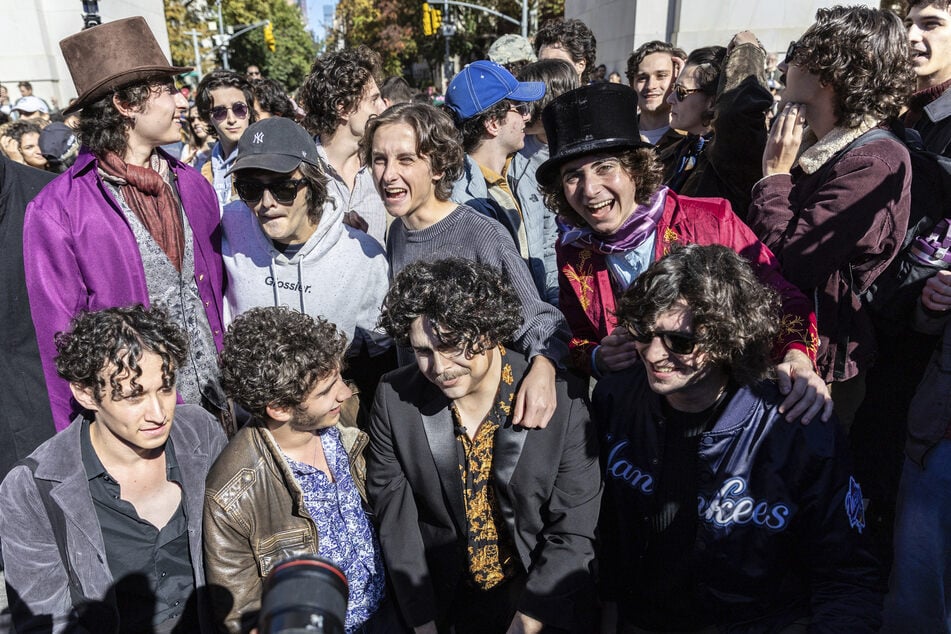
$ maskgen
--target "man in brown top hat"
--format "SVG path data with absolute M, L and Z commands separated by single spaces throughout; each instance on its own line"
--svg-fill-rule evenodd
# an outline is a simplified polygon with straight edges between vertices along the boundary
M 66 382 L 56 375 L 54 334 L 65 329 L 75 312 L 135 304 L 163 304 L 173 321 L 185 330 L 191 351 L 178 374 L 178 392 L 184 402 L 200 404 L 216 415 L 226 411 L 215 359 L 222 338 L 220 245 L 217 237 L 219 218 L 216 194 L 199 173 L 163 152 L 159 146 L 179 140 L 187 104 L 174 85 L 173 77 L 190 69 L 170 66 L 144 19 L 136 17 L 103 24 L 65 38 L 60 45 L 80 97 L 65 112 L 81 110 L 78 133 L 83 146 L 72 168 L 38 195 L 27 209 L 24 226 L 25 269 L 30 305 L 57 431 L 65 428 L 79 410 Z

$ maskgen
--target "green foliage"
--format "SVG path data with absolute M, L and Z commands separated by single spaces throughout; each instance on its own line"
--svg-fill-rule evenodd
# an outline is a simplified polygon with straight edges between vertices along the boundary
M 238 31 L 242 26 L 270 19 L 276 44 L 274 53 L 268 50 L 261 28 L 254 29 L 232 40 L 229 50 L 229 67 L 241 73 L 248 65 L 257 64 L 264 75 L 282 82 L 289 91 L 296 90 L 306 77 L 315 55 L 315 41 L 305 26 L 299 8 L 282 0 L 223 0 L 222 12 L 225 23 Z M 193 43 L 190 35 L 184 33 L 194 28 L 209 38 L 213 33 L 207 29 L 207 22 L 217 22 L 217 5 L 211 0 L 199 10 L 192 8 L 197 2 L 186 3 L 182 0 L 164 0 L 173 60 L 176 64 L 194 65 Z M 207 72 L 221 64 L 215 55 L 203 65 L 203 71 Z M 201 49 L 201 55 L 207 54 L 209 49 Z
M 445 39 L 439 35 L 426 36 L 423 32 L 422 0 L 339 0 L 336 15 L 340 30 L 328 34 L 328 51 L 340 46 L 367 45 L 380 53 L 383 58 L 387 74 L 400 74 L 420 57 L 432 68 L 440 67 L 445 58 Z M 460 57 L 463 61 L 482 56 L 491 42 L 502 34 L 520 32 L 519 26 L 483 12 L 451 6 L 448 14 L 443 13 L 443 24 L 456 24 L 459 30 L 450 40 L 451 55 Z M 529 0 L 530 9 L 537 6 L 539 24 L 548 18 L 564 16 L 564 0 Z M 475 3 L 521 20 L 521 0 L 468 0 Z M 431 7 L 444 10 L 440 0 L 430 0 Z

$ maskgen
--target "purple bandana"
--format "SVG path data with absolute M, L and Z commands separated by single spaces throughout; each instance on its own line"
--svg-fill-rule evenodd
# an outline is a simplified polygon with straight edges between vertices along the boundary
M 603 255 L 628 252 L 638 247 L 655 232 L 657 224 L 663 214 L 668 188 L 662 185 L 652 196 L 647 205 L 638 205 L 630 216 L 614 234 L 605 236 L 596 233 L 589 227 L 578 227 L 571 225 L 561 225 L 564 230 L 562 244 L 567 245 L 573 244 L 578 248 L 588 247 Z

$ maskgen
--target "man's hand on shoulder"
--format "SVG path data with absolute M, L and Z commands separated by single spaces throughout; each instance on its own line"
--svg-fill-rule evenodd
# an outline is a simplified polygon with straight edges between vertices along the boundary
M 821 410 L 821 421 L 828 421 L 833 411 L 833 402 L 827 386 L 820 376 L 815 372 L 812 362 L 806 354 L 799 350 L 791 350 L 785 354 L 783 362 L 776 366 L 777 381 L 781 392 L 785 398 L 779 409 L 788 421 L 800 420 L 801 424 L 808 424 Z
M 358 212 L 351 210 L 352 211 L 344 212 L 343 219 L 344 224 L 361 231 L 365 233 L 369 230 L 369 226 L 367 222 Z
M 536 634 L 541 633 L 545 625 L 541 622 L 520 612 L 516 612 L 515 616 L 507 631 L 507 634 Z
M 536 428 L 541 429 L 547 426 L 555 410 L 557 402 L 555 384 L 556 373 L 554 364 L 546 357 L 539 355 L 533 358 L 529 370 L 524 377 L 516 395 L 513 424 L 532 429 Z
M 615 327 L 613 331 L 602 339 L 595 353 L 595 362 L 599 373 L 604 374 L 608 372 L 613 372 L 625 369 L 635 364 L 638 358 L 636 346 L 629 332 L 624 327 Z

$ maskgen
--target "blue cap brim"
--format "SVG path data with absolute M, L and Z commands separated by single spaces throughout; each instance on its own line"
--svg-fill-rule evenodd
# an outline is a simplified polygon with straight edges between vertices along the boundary
M 544 82 L 520 82 L 514 91 L 509 94 L 505 98 L 516 101 L 531 102 L 541 99 L 545 94 L 546 90 L 546 86 Z

